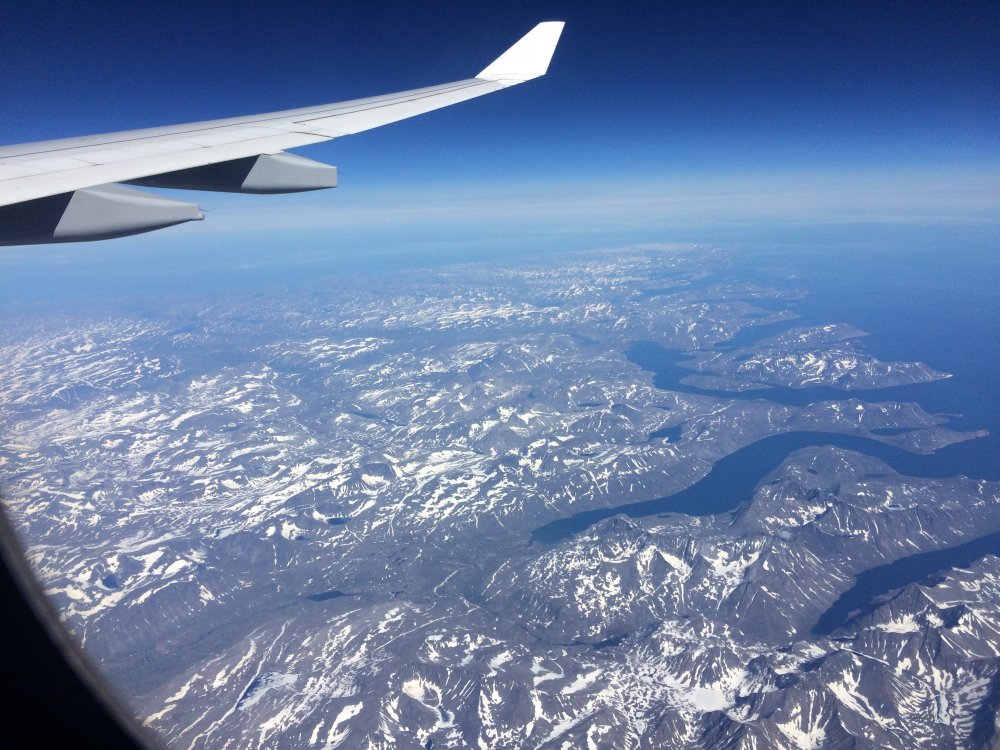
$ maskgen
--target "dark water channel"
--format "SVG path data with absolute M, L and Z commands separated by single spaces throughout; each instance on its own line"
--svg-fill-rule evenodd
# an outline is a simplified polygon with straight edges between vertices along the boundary
M 538 528 L 532 534 L 532 541 L 549 544 L 559 542 L 583 531 L 599 521 L 621 514 L 636 517 L 676 513 L 692 516 L 703 516 L 729 512 L 749 501 L 761 479 L 780 466 L 790 453 L 807 447 L 828 445 L 864 453 L 878 458 L 900 473 L 933 478 L 952 476 L 957 473 L 947 457 L 919 455 L 864 437 L 821 432 L 791 432 L 763 438 L 720 459 L 706 476 L 687 488 L 671 495 L 650 500 L 581 512 L 553 521 Z
M 339 590 L 331 590 L 329 591 L 323 592 L 306 596 L 305 599 L 316 602 L 322 602 L 343 597 L 349 595 Z
M 913 555 L 865 571 L 856 576 L 855 585 L 839 597 L 820 617 L 811 632 L 816 635 L 828 635 L 855 616 L 868 610 L 889 592 L 899 589 L 911 583 L 923 581 L 951 568 L 968 566 L 975 561 L 988 554 L 1000 556 L 1000 532 L 976 538 L 963 544 Z

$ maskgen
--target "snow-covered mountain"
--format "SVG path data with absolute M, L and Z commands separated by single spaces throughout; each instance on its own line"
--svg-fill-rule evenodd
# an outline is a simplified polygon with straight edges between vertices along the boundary
M 0 334 L 0 459 L 5 495 L 36 569 L 67 625 L 143 720 L 175 747 L 511 748 L 996 747 L 1000 659 L 1000 559 L 988 553 L 1000 527 L 998 483 L 920 468 L 918 457 L 981 435 L 949 427 L 949 418 L 868 390 L 934 381 L 947 375 L 915 361 L 885 363 L 864 348 L 860 330 L 844 324 L 791 325 L 804 292 L 787 279 L 740 278 L 727 255 L 714 249 L 650 247 L 329 279 L 295 292 L 168 300 L 152 311 L 13 319 Z M 678 356 L 680 371 L 643 369 L 629 353 L 639 341 Z M 770 393 L 823 386 L 864 393 L 781 400 Z M 894 457 L 918 470 L 896 471 Z

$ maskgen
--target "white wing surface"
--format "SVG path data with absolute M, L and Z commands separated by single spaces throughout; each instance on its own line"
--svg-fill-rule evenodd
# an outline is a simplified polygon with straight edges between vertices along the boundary
M 561 33 L 563 22 L 542 22 L 474 78 L 387 95 L 252 116 L 0 147 L 0 244 L 72 241 L 121 236 L 203 217 L 196 206 L 113 184 L 127 182 L 151 186 L 239 192 L 291 192 L 336 186 L 336 168 L 281 152 L 374 128 L 490 93 L 544 75 Z

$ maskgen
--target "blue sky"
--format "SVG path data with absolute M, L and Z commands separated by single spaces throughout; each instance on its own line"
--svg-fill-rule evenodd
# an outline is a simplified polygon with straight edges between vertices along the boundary
M 258 241 L 270 229 L 320 238 L 392 225 L 397 233 L 433 243 L 433 224 L 489 225 L 494 233 L 520 223 L 553 233 L 570 225 L 596 232 L 649 226 L 648 239 L 666 239 L 673 222 L 749 221 L 753 219 L 896 221 L 996 221 L 1000 208 L 1000 3 L 984 2 L 666 2 L 342 3 L 177 2 L 8 3 L 0 13 L 0 142 L 11 143 L 237 115 L 333 101 L 448 81 L 472 75 L 539 20 L 562 19 L 568 24 L 548 77 L 533 83 L 378 130 L 297 151 L 341 167 L 341 188 L 312 195 L 272 198 L 184 193 L 210 211 L 208 223 L 171 231 L 173 237 L 217 243 L 221 233 L 251 229 Z

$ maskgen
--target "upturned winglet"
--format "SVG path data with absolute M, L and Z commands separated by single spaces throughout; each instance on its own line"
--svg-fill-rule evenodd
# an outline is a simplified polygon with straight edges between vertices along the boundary
M 477 79 L 493 81 L 504 86 L 509 86 L 543 76 L 546 72 L 564 26 L 563 21 L 551 21 L 538 24 L 505 52 L 476 76 Z

